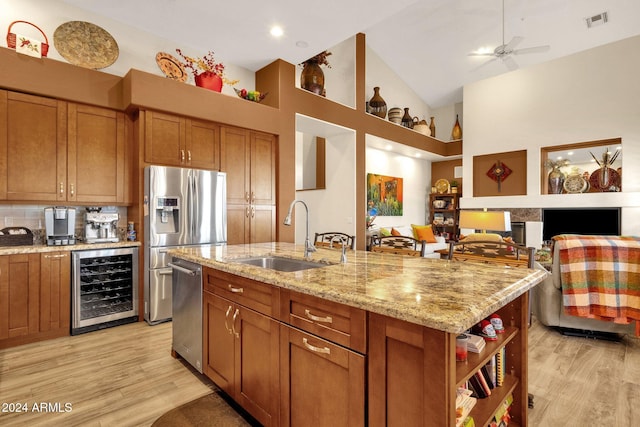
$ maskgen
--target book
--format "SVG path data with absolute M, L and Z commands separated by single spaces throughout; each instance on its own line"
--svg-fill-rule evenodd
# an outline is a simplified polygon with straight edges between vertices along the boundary
M 478 335 L 470 334 L 466 334 L 468 338 L 468 342 L 467 345 L 468 351 L 476 353 L 480 353 L 485 348 L 486 344 L 485 340 L 480 336 Z
M 473 391 L 467 388 L 465 388 L 459 387 L 458 389 L 457 387 L 456 404 L 456 408 L 461 407 L 466 400 L 472 395 Z
M 489 361 L 486 366 L 489 374 L 491 383 L 495 386 L 498 386 L 497 381 L 497 355 L 494 355 Z
M 468 381 L 469 387 L 473 392 L 472 396 L 478 398 L 482 399 L 487 397 L 487 395 L 476 376 L 474 375 L 470 377 Z
M 466 419 L 467 419 L 470 412 L 476 404 L 477 400 L 476 398 L 469 396 L 464 400 L 463 404 L 460 408 L 456 408 L 456 427 L 461 427 Z
M 461 426 L 462 427 L 475 427 L 475 423 L 473 418 L 472 416 L 468 416 L 463 422 Z
M 505 349 L 503 346 L 496 355 L 496 382 L 498 386 L 502 386 L 504 381 L 505 369 Z
M 485 365 L 481 367 L 480 371 L 482 374 L 489 388 L 492 389 L 496 386 L 495 385 L 491 378 L 491 377 L 488 366 L 486 365 Z
M 491 395 L 491 388 L 490 388 L 481 371 L 482 370 L 480 370 L 475 373 L 473 377 L 477 378 L 477 379 L 480 384 L 486 395 L 487 396 Z

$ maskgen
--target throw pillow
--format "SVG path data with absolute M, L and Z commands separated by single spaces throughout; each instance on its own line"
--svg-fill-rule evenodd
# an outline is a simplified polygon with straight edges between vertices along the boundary
M 400 236 L 402 235 L 399 231 L 394 228 L 392 228 L 391 231 L 391 235 L 394 236 Z
M 413 234 L 414 234 L 414 238 L 420 241 L 424 241 L 427 243 L 438 243 L 433 232 L 432 226 L 430 225 L 421 226 L 412 224 Z
M 379 229 L 381 236 L 391 236 L 391 233 L 389 229 L 385 228 L 381 228 Z

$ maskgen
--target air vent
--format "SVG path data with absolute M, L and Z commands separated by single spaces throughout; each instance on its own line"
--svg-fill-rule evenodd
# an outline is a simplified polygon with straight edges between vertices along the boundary
M 601 25 L 605 24 L 608 20 L 608 13 L 606 12 L 602 12 L 602 13 L 586 18 L 586 23 L 588 28 L 590 28 Z

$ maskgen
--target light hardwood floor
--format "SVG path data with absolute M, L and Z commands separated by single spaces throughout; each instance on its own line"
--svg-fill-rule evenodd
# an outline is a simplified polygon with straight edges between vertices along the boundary
M 214 386 L 184 363 L 170 356 L 171 322 L 150 327 L 145 323 L 136 323 L 77 336 L 62 338 L 0 351 L 0 404 L 26 403 L 29 411 L 22 413 L 0 412 L 0 426 L 148 426 L 164 412 L 212 391 Z M 621 427 L 640 425 L 640 341 L 634 337 L 625 337 L 620 343 L 564 336 L 539 324 L 534 320 L 529 335 L 529 390 L 535 397 L 535 408 L 529 411 L 529 426 L 590 426 L 603 425 Z M 69 412 L 33 412 L 33 404 L 54 404 L 72 404 Z

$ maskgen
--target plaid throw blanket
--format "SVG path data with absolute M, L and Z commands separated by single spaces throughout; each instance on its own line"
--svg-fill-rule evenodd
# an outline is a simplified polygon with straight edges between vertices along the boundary
M 640 238 L 621 236 L 599 236 L 561 235 L 553 238 L 559 250 L 561 279 L 565 314 L 611 321 L 618 323 L 627 324 L 634 320 L 640 320 Z M 640 322 L 636 322 L 636 336 L 640 331 Z

